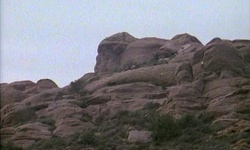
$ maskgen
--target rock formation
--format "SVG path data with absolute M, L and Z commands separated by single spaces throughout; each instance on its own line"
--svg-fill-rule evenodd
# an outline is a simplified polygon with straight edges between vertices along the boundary
M 116 145 L 116 149 L 129 149 L 136 143 L 150 143 L 154 134 L 141 124 L 140 128 L 132 122 L 127 124 L 129 118 L 133 118 L 133 113 L 124 118 L 129 112 L 143 112 L 144 117 L 150 116 L 150 110 L 145 110 L 155 105 L 159 106 L 155 112 L 161 115 L 169 114 L 177 119 L 188 114 L 199 116 L 205 113 L 215 114 L 211 124 L 222 126 L 218 132 L 210 137 L 237 135 L 242 137 L 229 144 L 231 148 L 241 149 L 249 146 L 249 139 L 242 135 L 249 136 L 250 126 L 250 40 L 228 40 L 216 38 L 204 45 L 195 37 L 186 33 L 177 35 L 171 39 L 162 39 L 151 37 L 138 39 L 127 33 L 121 32 L 106 38 L 99 44 L 94 73 L 88 73 L 64 88 L 60 88 L 52 81 L 48 79 L 40 80 L 36 83 L 29 81 L 23 81 L 1 84 L 1 141 L 10 141 L 25 148 L 31 148 L 38 143 L 56 137 L 69 140 L 78 134 L 78 145 L 82 143 L 89 145 L 94 144 L 85 140 L 84 136 L 99 137 L 119 136 L 114 140 L 123 141 L 123 148 Z M 126 124 L 121 128 L 117 129 L 119 119 Z M 68 145 L 67 149 L 80 149 L 75 145 Z M 93 127 L 97 128 L 94 134 L 89 133 Z M 107 141 L 105 147 L 112 147 Z M 82 135 L 79 133 L 87 133 Z

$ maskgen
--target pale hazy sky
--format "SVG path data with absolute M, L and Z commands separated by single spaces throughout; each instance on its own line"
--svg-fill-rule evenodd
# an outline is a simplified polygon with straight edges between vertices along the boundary
M 175 34 L 186 33 L 194 35 L 205 44 L 214 37 L 219 37 L 227 39 L 250 39 L 250 0 L 104 0 L 5 0 L 1 0 L 1 82 L 10 82 L 22 80 L 30 80 L 34 82 L 43 78 L 49 78 L 56 82 L 60 87 L 67 85 L 72 81 L 79 78 L 88 72 L 93 72 L 96 59 L 98 45 L 102 39 L 115 33 L 125 31 L 138 38 L 147 37 L 156 37 L 168 39 L 172 38 Z

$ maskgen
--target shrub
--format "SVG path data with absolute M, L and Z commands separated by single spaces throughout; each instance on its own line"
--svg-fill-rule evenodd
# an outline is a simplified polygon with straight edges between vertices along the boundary
M 212 121 L 216 116 L 217 115 L 213 112 L 205 112 L 201 113 L 198 117 L 198 119 L 199 119 L 204 123 L 211 123 Z
M 99 126 L 104 122 L 105 118 L 105 116 L 103 115 L 99 115 L 95 120 L 95 125 Z
M 53 119 L 45 117 L 46 116 L 41 116 L 38 121 L 44 124 L 46 124 L 50 126 L 55 126 L 55 121 Z
M 94 131 L 87 131 L 85 132 L 84 132 L 80 135 L 78 139 L 78 143 L 86 145 L 90 145 L 95 146 L 99 143 L 98 142 L 96 135 L 95 136 Z
M 27 148 L 30 150 L 42 150 L 57 149 L 65 149 L 65 148 L 67 145 L 65 140 L 59 137 L 56 137 L 56 136 L 52 138 L 47 140 L 41 140 L 33 144 L 29 147 Z
M 1 142 L 1 146 L 0 144 L 1 150 L 23 150 L 23 148 L 15 145 L 11 142 Z
M 146 104 L 143 109 L 145 110 L 149 109 L 147 110 L 154 110 L 158 109 L 161 105 L 158 103 L 156 103 L 150 102 Z
M 181 135 L 181 130 L 178 124 L 172 116 L 168 115 L 164 115 L 162 116 L 157 116 L 154 121 L 153 124 L 152 128 L 153 134 L 152 133 L 153 139 L 154 141 L 158 143 L 158 142 L 167 141 L 171 140 L 172 139 Z
M 48 104 L 42 104 L 38 105 L 31 107 L 34 111 L 39 111 L 40 110 L 48 107 Z
M 78 93 L 80 90 L 82 86 L 82 82 L 81 84 L 80 80 L 76 80 L 70 83 L 71 92 L 72 91 Z
M 188 128 L 192 128 L 197 126 L 201 123 L 200 122 L 195 116 L 187 114 L 188 115 L 185 115 L 179 119 L 178 118 L 177 122 L 182 129 Z
M 13 117 L 14 116 L 12 120 L 13 122 L 11 123 L 16 124 L 23 124 L 35 118 L 36 114 L 35 116 L 35 110 L 32 108 L 25 108 L 27 109 L 20 110 L 16 112 L 13 113 Z
M 91 116 L 87 114 L 83 114 L 81 118 L 80 119 L 81 121 L 86 122 L 91 122 L 92 120 L 92 116 Z

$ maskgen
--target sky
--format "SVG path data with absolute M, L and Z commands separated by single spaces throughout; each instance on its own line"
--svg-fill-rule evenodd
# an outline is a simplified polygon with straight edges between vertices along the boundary
M 170 39 L 177 34 L 188 33 L 195 36 L 204 44 L 205 44 L 215 37 L 219 37 L 223 39 L 250 39 L 250 0 L 244 0 L 170 0 L 87 0 L 1 0 L 1 63 L 0 67 L 1 75 L 0 79 L 1 83 L 10 83 L 15 81 L 28 80 L 36 82 L 40 79 L 50 78 L 61 87 L 65 86 L 89 72 L 93 72 L 96 61 L 97 51 L 98 44 L 105 38 L 119 32 L 127 32 L 137 38 L 150 37 L 157 37 L 166 39 Z

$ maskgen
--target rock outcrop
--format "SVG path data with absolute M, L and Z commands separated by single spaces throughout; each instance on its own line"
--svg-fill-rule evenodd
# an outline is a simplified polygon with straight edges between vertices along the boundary
M 228 40 L 216 38 L 204 45 L 195 37 L 186 33 L 177 35 L 171 39 L 161 39 L 153 37 L 138 39 L 127 33 L 123 32 L 105 38 L 98 47 L 98 54 L 94 73 L 88 73 L 64 88 L 59 88 L 52 80 L 46 79 L 40 80 L 36 83 L 29 81 L 20 81 L 7 84 L 1 84 L 1 136 L 3 141 L 10 141 L 17 145 L 27 148 L 39 142 L 56 138 L 67 139 L 68 143 L 68 149 L 81 149 L 69 142 L 72 137 L 76 142 L 90 145 L 97 141 L 94 137 L 114 136 L 114 140 L 118 139 L 124 143 L 120 145 L 133 145 L 137 143 L 149 144 L 152 140 L 152 132 L 143 124 L 139 127 L 133 124 L 138 120 L 130 120 L 128 116 L 135 117 L 133 113 L 123 118 L 122 115 L 132 112 L 144 112 L 143 117 L 149 120 L 152 109 L 160 115 L 168 114 L 178 119 L 187 114 L 198 116 L 205 112 L 214 114 L 212 124 L 220 126 L 220 130 L 208 138 L 233 135 L 238 137 L 234 142 L 230 143 L 233 148 L 246 147 L 250 144 L 244 136 L 249 135 L 250 93 L 250 40 Z M 117 129 L 119 118 L 123 120 L 124 126 Z M 116 145 L 116 149 L 130 149 L 130 147 L 122 148 Z M 106 141 L 108 148 L 112 145 Z M 78 139 L 73 138 L 78 134 Z M 87 133 L 82 135 L 79 133 Z M 158 106 L 156 110 L 153 109 Z

